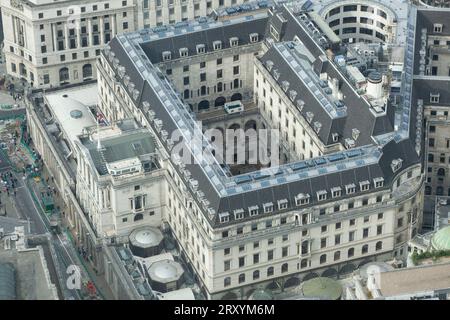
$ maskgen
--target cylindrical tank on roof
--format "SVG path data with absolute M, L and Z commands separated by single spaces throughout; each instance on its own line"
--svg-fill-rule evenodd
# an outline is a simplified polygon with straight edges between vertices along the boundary
M 372 71 L 368 76 L 367 82 L 367 86 L 366 91 L 368 95 L 376 99 L 382 98 L 383 94 L 383 78 L 381 73 L 377 71 Z
M 151 264 L 151 265 L 148 269 L 148 273 L 151 280 L 151 287 L 156 290 L 162 292 L 166 292 L 175 290 L 179 289 L 183 282 L 183 277 L 184 271 L 181 265 L 177 262 L 170 260 L 166 259 L 166 260 L 157 261 Z
M 146 226 L 141 228 L 136 229 L 130 234 L 129 238 L 130 244 L 130 248 L 134 255 L 144 258 L 159 254 L 163 247 L 163 235 L 161 231 L 157 228 L 151 227 Z

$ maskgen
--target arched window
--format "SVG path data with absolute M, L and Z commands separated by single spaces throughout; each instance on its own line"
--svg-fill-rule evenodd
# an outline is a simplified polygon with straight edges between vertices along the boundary
M 143 214 L 141 213 L 139 213 L 135 215 L 134 220 L 134 221 L 138 221 L 143 219 Z
M 255 270 L 253 273 L 253 280 L 256 280 L 260 278 L 260 272 L 259 270 Z
M 231 285 L 231 279 L 230 277 L 226 277 L 225 279 L 224 277 L 224 287 L 226 287 L 230 285 Z
M 327 256 L 328 255 L 324 254 L 320 256 L 320 264 L 326 263 L 327 257 Z
M 443 168 L 439 168 L 437 172 L 437 175 L 440 176 L 445 176 L 445 169 Z
M 281 272 L 284 273 L 288 271 L 288 264 L 286 263 L 284 263 L 281 268 Z
M 241 283 L 245 282 L 245 274 L 240 274 L 239 277 L 239 283 Z
M 267 275 L 268 277 L 273 275 L 274 273 L 274 267 L 269 267 L 267 270 Z
M 349 250 L 348 248 L 348 257 L 353 257 L 354 255 L 354 248 L 350 248 Z
M 382 249 L 382 241 L 378 241 L 376 244 L 376 251 L 378 251 Z
M 69 71 L 67 67 L 66 67 L 59 69 L 59 76 L 60 82 L 65 82 L 69 80 Z
M 209 105 L 209 101 L 205 100 L 201 100 L 203 101 L 199 102 L 198 106 L 198 110 L 204 110 L 208 109 L 210 104 Z
M 361 252 L 362 254 L 366 254 L 368 251 L 368 245 L 366 244 L 362 246 Z
M 336 261 L 340 259 L 340 251 L 336 251 L 334 254 L 334 261 Z
M 90 78 L 92 77 L 92 66 L 91 64 L 87 64 L 85 65 L 84 65 L 82 69 L 83 75 L 83 79 Z

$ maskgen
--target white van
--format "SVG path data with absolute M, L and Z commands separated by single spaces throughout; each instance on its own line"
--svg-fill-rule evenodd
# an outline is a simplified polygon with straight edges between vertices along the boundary
M 225 103 L 224 108 L 224 109 L 228 114 L 239 113 L 244 111 L 244 107 L 241 101 L 233 101 L 231 102 Z

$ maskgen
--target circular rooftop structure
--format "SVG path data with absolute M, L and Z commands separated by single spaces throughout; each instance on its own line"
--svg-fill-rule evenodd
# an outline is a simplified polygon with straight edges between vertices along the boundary
M 447 226 L 437 231 L 433 236 L 431 240 L 431 243 L 432 249 L 437 250 L 450 250 L 450 226 Z
M 369 73 L 368 77 L 368 81 L 372 82 L 373 83 L 378 83 L 382 81 L 382 74 L 380 72 L 376 71 L 373 71 Z
M 386 272 L 387 271 L 391 271 L 395 269 L 390 265 L 384 262 L 371 262 L 362 266 L 359 271 L 360 275 L 363 279 L 367 279 L 369 274 Z
M 350 0 L 344 0 L 338 1 L 330 0 L 326 0 L 321 3 L 320 14 L 334 32 L 346 43 L 357 43 L 361 42 L 368 43 L 390 42 L 393 40 L 397 25 L 398 15 L 402 16 L 406 14 L 407 7 L 401 1 L 395 0 L 392 1 L 384 0 L 373 1 L 369 0 L 360 0 L 356 1 Z
M 78 110 L 79 109 L 75 109 L 70 111 L 70 116 L 75 119 L 77 119 L 82 118 L 83 114 L 82 111 Z
M 170 260 L 166 259 L 155 262 L 148 268 L 148 272 L 151 280 L 151 286 L 159 291 L 164 292 L 175 290 L 179 288 L 182 282 L 183 278 L 184 271 L 181 265 L 177 262 Z
M 163 235 L 161 231 L 157 228 L 151 227 L 146 226 L 146 227 L 136 229 L 129 235 L 130 247 L 131 251 L 136 255 L 144 258 L 159 254 L 163 247 Z
M 302 285 L 301 289 L 304 297 L 309 298 L 315 298 L 327 300 L 338 300 L 341 298 L 343 290 L 341 284 L 337 281 L 330 278 L 322 277 L 318 277 L 305 281 Z

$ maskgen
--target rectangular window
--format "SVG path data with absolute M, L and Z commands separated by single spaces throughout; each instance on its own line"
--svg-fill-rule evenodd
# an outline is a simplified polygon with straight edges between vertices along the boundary
M 335 245 L 339 245 L 341 241 L 341 235 L 339 234 L 337 235 L 335 235 Z
M 321 241 L 321 248 L 325 248 L 327 244 L 327 238 L 322 238 Z
M 355 231 L 351 231 L 350 233 L 349 231 L 349 242 L 354 241 L 355 239 Z
M 369 235 L 369 228 L 364 228 L 363 231 L 363 238 L 367 238 Z

